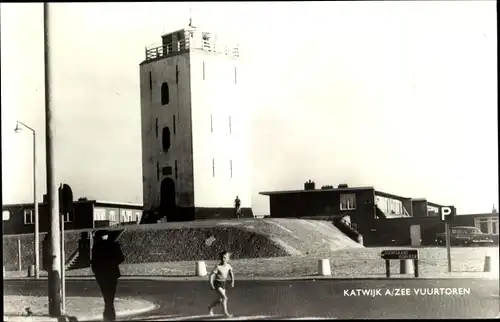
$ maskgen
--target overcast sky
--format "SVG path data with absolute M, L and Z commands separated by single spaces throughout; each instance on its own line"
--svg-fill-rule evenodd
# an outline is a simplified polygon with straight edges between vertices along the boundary
M 161 41 L 161 34 L 188 26 L 191 4 L 194 25 L 225 33 L 241 43 L 244 67 L 238 77 L 245 78 L 252 116 L 253 207 L 256 213 L 268 213 L 268 197 L 258 196 L 259 191 L 302 188 L 305 181 L 311 178 L 319 185 L 346 183 L 352 186 L 375 186 L 378 190 L 410 197 L 424 197 L 433 202 L 456 205 L 459 213 L 490 212 L 493 204 L 498 205 L 497 79 L 496 1 L 449 1 L 395 2 L 360 1 L 356 2 L 154 3 L 67 3 L 50 5 L 53 105 L 55 112 L 57 181 L 71 184 L 75 196 L 127 202 L 142 203 L 139 63 L 144 60 L 144 47 Z M 20 120 L 37 129 L 39 196 L 46 192 L 45 177 L 44 102 L 42 4 L 1 4 L 2 195 L 4 204 L 32 201 L 32 145 L 29 133 L 14 134 L 15 121 Z

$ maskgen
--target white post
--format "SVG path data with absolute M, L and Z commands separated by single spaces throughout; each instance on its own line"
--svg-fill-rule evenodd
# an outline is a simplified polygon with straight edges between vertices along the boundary
M 61 217 L 61 305 L 62 313 L 65 313 L 65 261 L 65 257 L 64 246 L 65 236 L 64 231 L 65 231 L 64 227 L 65 219 L 64 221 L 65 217 L 64 213 Z

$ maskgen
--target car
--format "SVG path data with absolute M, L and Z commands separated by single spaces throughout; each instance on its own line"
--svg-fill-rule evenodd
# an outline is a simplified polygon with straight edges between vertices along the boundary
M 482 246 L 493 245 L 493 240 L 489 234 L 485 234 L 481 232 L 481 230 L 475 227 L 465 226 L 459 226 L 450 228 L 450 246 Z M 436 241 L 438 245 L 446 245 L 446 232 L 436 234 Z

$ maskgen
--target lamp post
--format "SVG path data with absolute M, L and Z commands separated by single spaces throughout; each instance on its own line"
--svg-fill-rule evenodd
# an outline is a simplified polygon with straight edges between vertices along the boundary
M 39 280 L 39 212 L 37 200 L 37 173 L 36 168 L 37 164 L 36 159 L 36 131 L 32 128 L 25 124 L 17 120 L 16 124 L 15 133 L 21 132 L 23 127 L 31 131 L 33 135 L 33 196 L 35 217 L 34 246 L 34 253 L 35 261 L 34 265 L 35 269 L 35 278 Z

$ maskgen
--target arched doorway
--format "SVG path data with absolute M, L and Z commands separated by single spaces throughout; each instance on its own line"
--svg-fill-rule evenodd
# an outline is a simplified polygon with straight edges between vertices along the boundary
M 176 206 L 176 202 L 175 195 L 176 197 L 175 186 L 175 182 L 170 178 L 164 178 L 161 183 L 160 192 L 160 206 L 161 216 L 167 216 L 167 221 L 173 219 L 175 216 Z

